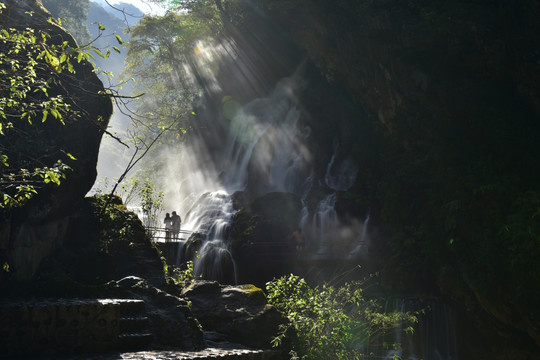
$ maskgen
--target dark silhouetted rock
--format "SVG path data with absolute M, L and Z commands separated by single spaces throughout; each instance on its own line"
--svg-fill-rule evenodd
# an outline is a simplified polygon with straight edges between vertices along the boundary
M 192 311 L 201 324 L 204 331 L 216 332 L 220 334 L 228 341 L 258 348 L 270 348 L 272 338 L 277 335 L 279 325 L 285 322 L 283 315 L 274 307 L 268 304 L 262 290 L 252 285 L 224 286 L 212 281 L 196 281 L 183 291 L 182 296 L 192 303 Z
M 239 283 L 253 283 L 261 285 L 270 280 L 275 276 L 283 275 L 292 271 L 288 265 L 296 258 L 296 251 L 290 235 L 299 227 L 302 205 L 299 197 L 290 193 L 272 192 L 259 197 L 246 205 L 235 214 L 232 236 L 232 252 L 237 264 Z
M 65 71 L 56 75 L 47 93 L 61 96 L 75 109 L 79 110 L 80 117 L 76 119 L 66 119 L 65 125 L 54 119 L 49 119 L 45 122 L 41 121 L 41 114 L 37 114 L 31 125 L 19 121 L 15 126 L 20 127 L 26 134 L 36 134 L 29 139 L 25 138 L 9 137 L 9 144 L 4 152 L 9 157 L 10 169 L 16 172 L 19 168 L 52 167 L 59 159 L 70 166 L 72 170 L 67 172 L 66 177 L 58 187 L 45 184 L 34 198 L 22 207 L 4 215 L 9 220 L 2 222 L 0 230 L 0 254 L 9 265 L 11 276 L 19 280 L 29 280 L 35 276 L 43 259 L 47 257 L 54 248 L 63 244 L 72 215 L 81 201 L 92 186 L 97 176 L 96 167 L 100 142 L 112 111 L 112 103 L 110 97 L 104 93 L 104 87 L 89 61 L 73 62 L 75 74 Z M 30 28 L 48 33 L 51 37 L 49 43 L 54 44 L 62 44 L 65 40 L 70 46 L 77 47 L 73 37 L 60 27 L 48 22 L 49 15 L 38 0 L 15 1 L 5 0 L 6 7 L 0 17 L 0 27 L 20 29 Z M 53 75 L 47 71 L 37 72 L 37 76 L 52 80 Z M 28 163 L 28 159 L 40 159 L 34 163 Z M 71 159 L 66 153 L 72 154 L 77 160 Z
M 145 280 L 138 277 L 131 276 L 109 284 L 109 294 L 134 299 L 144 300 L 146 307 L 146 314 L 149 320 L 149 329 L 153 336 L 153 348 L 173 347 L 186 350 L 200 350 L 203 346 L 203 340 L 202 331 L 198 323 L 190 309 L 186 300 L 172 295 L 152 286 Z

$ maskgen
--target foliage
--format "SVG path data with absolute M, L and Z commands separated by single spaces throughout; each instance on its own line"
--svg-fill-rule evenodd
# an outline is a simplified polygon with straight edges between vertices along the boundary
M 110 247 L 117 243 L 131 243 L 136 237 L 138 229 L 133 225 L 137 220 L 136 214 L 128 211 L 126 207 L 122 202 L 121 198 L 115 195 L 110 195 L 98 195 L 91 198 L 93 204 L 92 208 L 95 216 L 99 221 L 100 235 L 100 251 L 107 253 L 110 251 Z M 106 202 L 113 206 L 107 206 L 105 212 L 102 211 Z
M 148 178 L 142 179 L 136 176 L 131 176 L 125 180 L 117 187 L 114 195 L 122 198 L 124 206 L 131 206 L 134 208 L 139 208 L 143 223 L 149 235 L 153 236 L 156 228 L 161 225 L 159 216 L 163 210 L 164 193 L 158 190 L 155 184 Z M 105 193 L 109 191 L 109 178 L 103 178 L 100 185 L 96 190 L 96 195 L 101 196 L 106 196 Z M 111 179 L 115 184 L 119 183 L 117 179 Z
M 164 193 L 156 190 L 156 185 L 152 183 L 147 179 L 145 179 L 143 184 L 139 191 L 140 196 L 141 200 L 141 206 L 143 214 L 143 222 L 147 229 L 151 229 L 151 234 L 152 236 L 155 230 L 152 229 L 158 228 L 161 223 L 158 217 L 163 210 Z
M 110 51 L 104 54 L 96 47 L 90 45 L 80 48 L 75 42 L 56 35 L 55 27 L 61 25 L 61 20 L 48 19 L 49 27 L 45 26 L 35 29 L 28 27 L 7 27 L 8 15 L 0 20 L 0 135 L 3 139 L 0 143 L 0 208 L 8 208 L 20 206 L 37 194 L 39 189 L 49 184 L 59 185 L 71 168 L 69 164 L 77 159 L 67 149 L 61 148 L 51 134 L 61 134 L 60 126 L 77 122 L 81 117 L 82 111 L 78 104 L 79 99 L 66 91 L 66 83 L 79 84 L 75 69 L 82 67 L 82 63 L 93 60 L 95 55 L 104 58 L 109 57 Z M 84 6 L 80 4 L 81 8 L 77 16 L 81 17 Z M 0 13 L 6 7 L 0 2 Z M 27 16 L 35 16 L 30 11 Z M 106 91 L 103 95 L 112 95 Z
M 289 320 L 289 324 L 282 326 L 279 334 L 273 341 L 274 345 L 278 346 L 286 340 L 293 330 L 297 337 L 293 342 L 293 358 L 308 359 L 362 359 L 366 349 L 375 338 L 405 322 L 412 324 L 417 321 L 415 316 L 410 313 L 382 313 L 376 301 L 364 299 L 361 282 L 348 282 L 340 286 L 333 286 L 327 283 L 323 283 L 314 287 L 309 286 L 305 280 L 295 275 L 288 275 L 267 283 L 266 287 L 268 302 L 275 306 L 286 315 Z M 412 331 L 412 327 L 408 327 L 406 331 Z
M 183 269 L 178 267 L 173 268 L 171 278 L 175 285 L 180 286 L 184 288 L 189 286 L 195 278 L 194 271 L 194 265 L 193 261 L 189 260 L 185 264 Z
M 136 94 L 144 93 L 137 103 L 137 112 L 142 118 L 136 129 L 140 136 L 146 134 L 155 134 L 169 127 L 168 136 L 163 138 L 161 142 L 179 141 L 186 132 L 185 128 L 187 121 L 192 115 L 192 105 L 194 100 L 200 96 L 194 77 L 194 73 L 190 69 L 194 69 L 193 46 L 207 31 L 202 24 L 196 24 L 191 17 L 185 14 L 170 13 L 162 17 L 144 17 L 132 30 L 126 60 L 125 77 L 135 79 L 134 88 Z
M 64 73 L 75 74 L 74 64 L 89 58 L 89 54 L 66 41 L 55 43 L 46 31 L 27 28 L 21 30 L 2 26 L 0 33 L 0 134 L 4 139 L 0 145 L 0 207 L 12 207 L 21 205 L 37 193 L 37 189 L 48 183 L 59 185 L 69 167 L 65 162 L 76 159 L 63 149 L 56 149 L 55 153 L 42 155 L 41 158 L 34 158 L 31 151 L 40 152 L 34 148 L 41 145 L 34 140 L 30 140 L 42 132 L 41 128 L 47 120 L 53 119 L 63 125 L 67 122 L 74 121 L 80 116 L 71 99 L 66 99 L 63 95 L 50 93 L 52 87 L 61 82 L 60 76 Z M 62 157 L 63 159 L 47 165 L 46 157 Z M 14 153 L 12 149 L 26 149 L 28 153 L 22 151 Z M 0 10 L 5 6 L 0 2 Z

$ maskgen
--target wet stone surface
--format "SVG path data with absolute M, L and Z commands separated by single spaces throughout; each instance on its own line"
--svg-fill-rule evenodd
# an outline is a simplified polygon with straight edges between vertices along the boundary
M 208 359 L 228 359 L 251 360 L 276 360 L 280 359 L 278 352 L 273 350 L 232 349 L 214 348 L 208 348 L 203 350 L 195 352 L 176 351 L 172 350 L 127 352 L 122 353 L 81 356 L 70 359 L 81 360 L 188 360 L 197 359 L 201 360 Z

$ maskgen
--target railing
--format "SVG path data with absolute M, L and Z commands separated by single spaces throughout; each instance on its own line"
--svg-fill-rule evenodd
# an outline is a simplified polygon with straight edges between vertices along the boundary
M 177 237 L 174 236 L 174 231 L 169 229 L 157 227 L 145 227 L 146 231 L 151 237 L 154 242 L 175 242 L 187 240 L 193 231 L 191 230 L 180 229 Z M 169 236 L 167 236 L 167 232 L 169 232 Z

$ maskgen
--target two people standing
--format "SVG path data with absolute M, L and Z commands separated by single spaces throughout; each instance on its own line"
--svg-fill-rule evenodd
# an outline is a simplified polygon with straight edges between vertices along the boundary
M 179 235 L 181 223 L 181 216 L 177 215 L 176 211 L 172 211 L 172 216 L 167 212 L 164 220 L 165 230 L 165 241 L 168 242 L 172 239 L 177 240 L 179 239 Z

